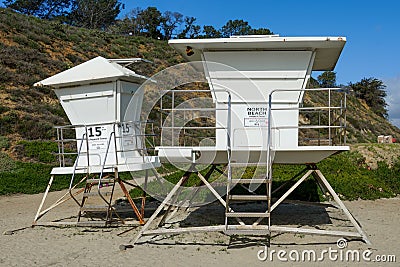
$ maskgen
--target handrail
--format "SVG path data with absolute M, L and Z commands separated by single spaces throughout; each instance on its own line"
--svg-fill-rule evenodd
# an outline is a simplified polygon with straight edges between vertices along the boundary
M 107 160 L 108 152 L 110 147 L 112 136 L 115 136 L 115 125 L 114 128 L 112 132 L 110 134 L 109 138 L 107 142 L 107 146 L 106 151 L 101 169 L 99 176 L 99 179 L 97 187 L 98 191 L 98 195 L 109 205 L 111 205 L 111 203 L 109 203 L 101 193 L 101 185 L 102 187 L 101 181 L 103 177 L 105 167 Z M 116 152 L 116 163 L 118 166 L 118 157 Z M 116 151 L 116 147 L 115 145 L 115 149 Z M 115 141 L 115 138 L 114 139 Z M 116 146 L 116 143 L 115 144 Z
M 269 133 L 267 138 L 272 138 L 272 133 L 270 131 L 274 129 L 328 129 L 328 135 L 329 145 L 333 145 L 332 140 L 339 135 L 337 134 L 333 135 L 332 130 L 335 129 L 339 129 L 339 134 L 343 132 L 342 129 L 346 130 L 346 112 L 347 96 L 346 94 L 347 90 L 342 88 L 309 88 L 305 89 L 276 89 L 271 91 L 269 95 L 268 107 L 269 111 L 268 120 L 268 129 Z M 278 101 L 275 103 L 272 98 L 274 94 L 281 92 L 324 92 L 322 91 L 328 92 L 328 101 L 327 106 L 304 107 L 294 107 L 280 108 L 271 106 L 274 104 L 282 104 Z M 278 126 L 272 127 L 272 111 L 285 111 L 287 110 L 296 110 L 304 112 L 318 112 L 326 110 L 328 112 L 327 125 L 321 125 L 319 120 L 318 125 L 308 125 L 286 126 Z M 340 99 L 340 106 L 332 106 L 332 92 L 343 93 L 344 98 Z M 332 111 L 334 111 L 336 110 L 340 113 L 332 123 Z M 272 139 L 269 142 L 267 150 L 270 149 L 270 145 L 272 144 Z M 346 138 L 344 137 L 343 143 L 346 144 Z M 341 136 L 339 142 L 342 143 Z
M 75 176 L 76 172 L 76 167 L 77 169 L 80 153 L 78 153 L 82 150 L 83 140 L 86 133 L 84 133 L 82 137 L 82 141 L 79 148 L 77 157 L 73 167 L 73 170 L 70 182 L 69 189 L 69 193 L 72 199 L 79 205 L 80 205 L 79 201 L 75 198 L 74 194 L 72 194 L 72 189 Z
M 193 126 L 175 125 L 175 112 L 210 112 L 225 111 L 230 115 L 231 109 L 231 105 L 232 101 L 231 93 L 227 90 L 222 89 L 204 90 L 203 89 L 197 90 L 185 90 L 173 89 L 171 90 L 162 90 L 160 100 L 160 125 L 162 129 L 167 129 L 171 130 L 171 135 L 174 136 L 174 130 L 179 129 L 183 131 L 184 136 L 186 136 L 186 130 L 227 130 L 229 123 L 230 125 L 231 115 L 228 116 L 228 123 L 224 126 L 218 126 L 215 121 L 215 126 Z M 212 94 L 216 92 L 227 93 L 227 102 L 224 103 L 228 105 L 228 108 L 214 107 L 206 107 L 202 108 L 196 107 L 175 107 L 175 101 L 176 99 L 175 94 L 196 93 L 208 93 Z M 164 115 L 170 115 L 170 122 L 171 126 L 164 126 L 163 121 Z M 163 102 L 166 97 L 168 101 L 167 103 L 170 103 L 170 107 L 165 108 Z M 171 139 L 172 146 L 174 146 L 174 138 Z M 227 143 L 230 143 L 230 132 L 229 137 Z M 186 146 L 186 139 L 184 139 L 184 146 Z M 210 100 L 214 99 L 210 97 Z M 185 117 L 185 113 L 183 114 Z
M 136 151 L 142 155 L 147 155 L 146 150 L 151 149 L 146 146 L 152 143 L 147 142 L 146 137 L 155 137 L 153 126 L 152 128 L 153 132 L 149 134 L 143 133 L 141 124 L 148 123 L 152 124 L 152 122 L 146 121 L 128 121 L 124 122 L 99 123 L 82 125 L 84 124 L 69 125 L 57 126 L 53 127 L 57 130 L 57 138 L 55 141 L 58 145 L 58 152 L 53 154 L 58 155 L 60 167 L 66 167 L 66 156 L 68 155 L 87 156 L 87 167 L 91 164 L 88 160 L 97 154 L 100 158 L 100 154 L 93 152 L 89 145 L 90 140 L 88 130 L 91 127 L 112 125 L 114 134 L 115 144 L 119 139 L 121 143 L 123 139 L 130 138 L 136 138 L 135 147 L 129 148 L 121 147 L 121 149 L 117 149 L 118 146 L 116 144 L 115 154 L 119 153 Z M 85 133 L 82 137 L 72 138 L 64 138 L 64 132 L 68 130 L 76 132 L 75 131 L 80 128 L 84 128 L 81 130 Z M 123 128 L 121 127 L 126 124 L 132 124 L 133 133 L 125 133 L 121 132 L 118 136 L 116 133 L 116 127 Z M 74 143 L 78 143 L 78 148 L 72 152 L 64 149 L 70 143 Z M 87 149 L 83 151 L 82 146 L 85 141 Z M 140 138 L 143 142 L 138 142 Z M 76 163 L 79 158 L 79 156 L 75 161 Z M 116 156 L 116 162 L 119 160 Z
M 328 109 L 328 124 L 329 134 L 328 132 L 329 145 L 332 145 L 332 140 L 331 129 L 333 128 L 346 129 L 346 94 L 344 94 L 344 107 L 341 99 L 340 103 L 340 107 L 338 109 L 341 113 L 339 118 L 343 116 L 344 120 L 344 126 L 342 126 L 342 121 L 340 120 L 340 126 L 332 126 L 331 123 L 331 91 L 339 91 L 346 92 L 341 88 L 317 88 L 313 89 L 276 89 L 270 92 L 268 100 L 268 115 L 267 119 L 268 123 L 267 132 L 267 159 L 267 178 L 269 182 L 269 187 L 268 195 L 271 196 L 272 174 L 272 169 L 273 157 L 271 149 L 272 149 L 272 129 L 295 128 L 299 129 L 303 127 L 298 126 L 288 126 L 272 127 L 272 110 L 296 110 L 300 111 L 309 109 L 310 110 L 319 110 Z M 292 108 L 272 108 L 273 103 L 272 98 L 274 93 L 281 92 L 292 92 L 294 91 L 300 92 L 313 91 L 328 91 L 328 107 L 300 108 L 302 107 Z M 305 128 L 320 128 L 320 126 L 317 127 L 313 126 L 306 126 Z M 270 212 L 270 199 L 269 197 L 268 212 Z M 344 143 L 346 143 L 346 138 L 344 138 Z

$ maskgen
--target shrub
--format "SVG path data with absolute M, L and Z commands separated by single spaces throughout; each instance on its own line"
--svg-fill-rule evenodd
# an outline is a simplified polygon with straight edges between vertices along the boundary
M 20 193 L 28 194 L 43 193 L 48 183 L 50 177 L 50 173 L 52 166 L 46 164 L 34 163 L 15 162 L 15 166 L 14 170 L 6 172 L 0 172 L 0 195 Z M 59 176 L 54 180 L 51 190 L 60 190 L 69 187 L 70 176 Z
M 4 136 L 0 136 L 0 151 L 1 149 L 5 149 L 9 148 L 9 143 L 8 138 Z
M 13 171 L 16 167 L 16 165 L 15 163 L 6 153 L 0 152 L 0 173 Z
M 44 163 L 53 163 L 56 161 L 56 157 L 53 153 L 57 152 L 58 150 L 57 144 L 55 142 L 47 141 L 21 141 L 17 144 L 19 144 L 23 146 L 23 156 L 31 158 L 39 162 Z
M 0 105 L 0 114 L 4 113 L 10 110 L 9 109 L 7 106 L 6 106 Z

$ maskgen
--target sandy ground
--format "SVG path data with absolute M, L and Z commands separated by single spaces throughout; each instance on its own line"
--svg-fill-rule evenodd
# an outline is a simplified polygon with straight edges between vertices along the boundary
M 326 253 L 322 262 L 305 262 L 290 260 L 282 263 L 277 257 L 261 262 L 257 256 L 258 252 L 264 249 L 265 240 L 260 237 L 230 237 L 218 232 L 189 234 L 168 237 L 144 238 L 133 248 L 123 251 L 119 250 L 119 245 L 127 243 L 137 232 L 139 227 L 119 236 L 123 231 L 131 228 L 92 228 L 72 227 L 60 228 L 39 226 L 32 228 L 30 226 L 43 194 L 0 196 L 0 266 L 123 266 L 250 266 L 311 266 L 315 265 L 334 266 L 365 266 L 366 262 L 362 260 L 358 263 L 329 259 Z M 373 245 L 367 245 L 359 241 L 349 241 L 342 251 L 356 250 L 361 254 L 368 249 L 372 251 L 371 260 L 377 255 L 395 255 L 397 263 L 368 262 L 372 266 L 399 266 L 400 258 L 400 198 L 344 202 L 357 219 L 361 222 Z M 272 218 L 274 224 L 283 224 L 287 221 L 297 220 L 302 225 L 317 225 L 324 229 L 350 229 L 339 211 L 332 208 L 325 209 L 301 205 L 283 204 Z M 281 250 L 286 251 L 286 259 L 291 251 L 296 250 L 301 254 L 304 250 L 315 250 L 318 256 L 323 250 L 334 249 L 339 251 L 336 242 L 338 238 L 325 236 L 290 234 L 274 234 L 268 252 Z M 172 218 L 171 225 L 184 225 L 181 219 L 186 218 L 185 225 L 194 225 L 199 222 L 205 224 L 223 221 L 223 208 L 219 205 L 213 204 L 206 208 L 200 208 L 191 212 L 187 217 L 184 212 L 178 213 L 176 218 Z M 73 202 L 69 202 L 50 213 L 42 220 L 50 220 L 77 213 Z M 49 193 L 49 200 L 55 199 L 60 192 Z M 11 232 L 9 231 L 25 227 L 27 228 Z

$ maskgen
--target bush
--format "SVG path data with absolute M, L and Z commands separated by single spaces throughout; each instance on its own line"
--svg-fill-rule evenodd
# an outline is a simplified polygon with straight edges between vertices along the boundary
M 0 173 L 13 171 L 16 167 L 16 165 L 15 163 L 6 153 L 0 152 Z
M 23 154 L 22 156 L 28 157 L 42 163 L 52 163 L 56 162 L 56 156 L 53 154 L 58 151 L 58 148 L 57 143 L 49 141 L 21 141 L 17 144 L 19 144 L 23 146 Z
M 4 136 L 0 136 L 0 151 L 1 149 L 5 149 L 9 148 L 9 143 L 8 138 Z
M 4 113 L 10 110 L 9 109 L 9 108 L 5 106 L 1 105 L 0 106 L 0 114 Z
M 0 195 L 9 194 L 21 193 L 28 194 L 33 194 L 40 193 L 44 192 L 49 180 L 50 176 L 50 172 L 52 167 L 50 165 L 35 163 L 31 163 L 15 162 L 15 166 L 14 170 L 6 172 L 0 172 Z M 59 190 L 64 189 L 69 187 L 70 176 L 59 176 L 54 180 L 51 190 Z
M 0 83 L 9 82 L 11 80 L 12 76 L 12 72 L 11 72 L 6 68 L 0 65 Z

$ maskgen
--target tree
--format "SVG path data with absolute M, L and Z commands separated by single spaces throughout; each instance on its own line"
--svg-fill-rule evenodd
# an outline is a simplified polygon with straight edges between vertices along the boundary
M 365 100 L 366 104 L 370 107 L 373 112 L 382 117 L 385 118 L 388 116 L 386 107 L 387 105 L 385 98 L 387 94 L 385 90 L 386 86 L 380 79 L 372 78 L 363 78 L 360 82 L 354 83 L 349 83 L 349 85 L 354 92 L 356 97 Z
M 221 32 L 223 37 L 228 37 L 236 35 L 247 35 L 251 34 L 251 27 L 248 23 L 247 21 L 239 20 L 235 19 L 237 20 L 230 20 L 221 28 Z
M 205 25 L 204 27 L 203 25 L 203 31 L 204 35 L 201 36 L 204 38 L 217 38 L 221 37 L 221 32 L 217 30 L 212 26 Z
M 192 17 L 185 17 L 184 21 L 185 23 L 185 27 L 181 33 L 179 35 L 178 33 L 178 38 L 182 38 L 180 39 L 187 38 L 196 38 L 199 36 L 201 29 L 201 27 L 200 26 L 195 24 L 196 18 Z
M 315 79 L 312 77 L 311 76 L 308 82 L 307 87 L 308 88 L 319 88 L 320 86 L 319 82 Z
M 178 12 L 175 12 L 165 11 L 161 19 L 161 27 L 163 31 L 164 35 L 164 38 L 167 40 L 172 38 L 174 32 L 179 25 L 183 23 L 184 19 L 182 14 Z
M 332 71 L 326 71 L 317 77 L 319 83 L 321 87 L 326 88 L 332 88 L 336 86 L 336 73 Z
M 117 20 L 114 24 L 110 26 L 107 30 L 113 33 L 131 35 L 135 36 L 142 35 L 144 32 L 144 24 L 141 19 L 140 15 L 143 11 L 141 8 L 137 7 L 129 12 L 122 20 Z
M 72 0 L 6 0 L 3 2 L 6 7 L 11 8 L 18 12 L 28 15 L 32 15 L 44 19 L 50 19 L 59 16 L 65 15 L 68 9 L 71 5 Z
M 162 20 L 162 16 L 160 11 L 155 7 L 149 7 L 138 14 L 138 23 L 142 25 L 140 25 L 144 30 L 143 32 L 150 37 L 156 39 L 162 38 L 162 35 L 159 29 Z
M 116 18 L 124 7 L 118 0 L 74 0 L 71 11 L 69 15 L 70 24 L 75 26 L 88 28 L 91 29 L 105 29 L 109 26 L 114 23 Z
M 272 32 L 267 28 L 259 28 L 257 29 L 251 29 L 250 34 L 253 35 L 271 35 L 274 33 Z

